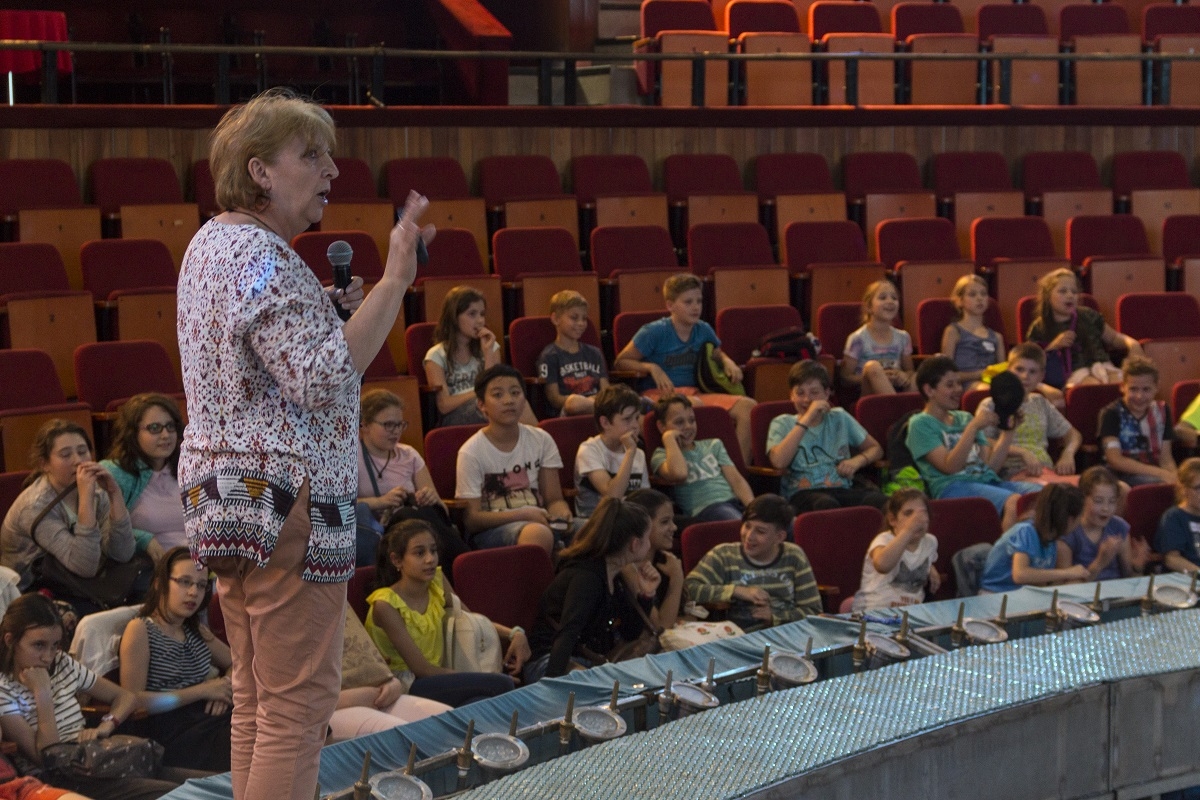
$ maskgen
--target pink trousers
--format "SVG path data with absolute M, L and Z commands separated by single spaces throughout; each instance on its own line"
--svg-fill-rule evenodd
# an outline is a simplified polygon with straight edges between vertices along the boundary
M 249 559 L 229 557 L 209 559 L 209 566 L 217 576 L 220 602 L 233 659 L 232 780 L 235 800 L 312 800 L 317 783 L 320 752 L 339 693 L 346 583 L 323 584 L 303 581 L 301 577 L 311 528 L 308 513 L 309 489 L 306 481 L 284 525 L 268 565 L 260 569 Z

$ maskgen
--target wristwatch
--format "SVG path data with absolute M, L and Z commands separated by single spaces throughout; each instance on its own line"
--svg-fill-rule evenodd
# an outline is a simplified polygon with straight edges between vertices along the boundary
M 524 635 L 528 638 L 526 633 L 524 629 L 520 626 L 512 626 L 510 629 L 510 639 L 518 633 Z
M 119 727 L 120 721 L 111 713 L 109 713 L 104 715 L 101 719 L 100 724 L 107 722 L 112 723 L 114 729 Z

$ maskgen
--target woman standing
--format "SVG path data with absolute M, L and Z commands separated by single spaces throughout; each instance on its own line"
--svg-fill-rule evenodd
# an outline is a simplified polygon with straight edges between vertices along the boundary
M 403 221 L 393 228 L 384 274 L 365 301 L 360 278 L 332 295 L 342 308 L 356 311 L 344 325 L 311 270 L 289 246 L 291 239 L 321 219 L 336 168 L 333 163 L 334 125 L 326 110 L 285 90 L 272 90 L 228 111 L 212 134 L 210 158 L 218 202 L 224 210 L 195 235 L 183 260 L 178 291 L 178 330 L 189 419 L 181 451 L 179 475 L 191 554 L 215 571 L 233 659 L 232 785 L 235 799 L 286 798 L 310 800 L 317 782 L 318 756 L 338 695 L 346 587 L 355 557 L 356 427 L 360 378 L 384 342 L 415 274 L 417 237 L 432 240 L 432 227 L 422 233 L 416 224 L 429 202 L 413 192 L 406 203 Z

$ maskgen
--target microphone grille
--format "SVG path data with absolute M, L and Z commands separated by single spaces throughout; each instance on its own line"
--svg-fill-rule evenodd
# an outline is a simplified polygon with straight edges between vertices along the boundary
M 350 264 L 353 256 L 353 250 L 350 244 L 343 240 L 336 240 L 329 245 L 327 249 L 327 256 L 332 266 L 346 266 Z

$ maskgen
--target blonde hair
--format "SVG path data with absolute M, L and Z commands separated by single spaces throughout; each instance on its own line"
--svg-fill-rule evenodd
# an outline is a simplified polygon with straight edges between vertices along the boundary
M 561 314 L 573 308 L 582 308 L 586 311 L 589 306 L 587 299 L 577 291 L 568 289 L 557 292 L 550 299 L 550 314 Z
M 976 274 L 968 274 L 960 277 L 953 287 L 951 294 L 951 298 L 957 313 L 957 318 L 961 320 L 964 316 L 963 303 L 963 298 L 968 287 L 973 284 L 977 284 L 983 287 L 986 295 L 988 289 L 986 281 L 980 276 Z
M 483 303 L 486 313 L 486 298 L 479 290 L 468 286 L 456 286 L 449 291 L 445 297 L 440 317 L 435 327 L 434 342 L 445 346 L 448 358 L 453 355 L 453 349 L 455 345 L 455 336 L 458 331 L 458 317 L 468 309 L 475 302 Z M 473 358 L 483 358 L 481 345 L 478 339 L 470 339 L 469 348 Z
M 898 290 L 895 284 L 891 281 L 887 279 L 880 279 L 870 284 L 865 291 L 862 300 L 862 321 L 865 325 L 870 322 L 872 317 L 871 308 L 875 295 L 886 286 L 890 286 L 898 294 Z
M 335 144 L 334 122 L 328 112 L 312 100 L 285 88 L 273 88 L 230 110 L 224 115 L 212 133 L 210 140 L 210 169 L 213 176 L 217 203 L 225 210 L 240 208 L 262 211 L 270 205 L 270 196 L 250 175 L 247 164 L 255 158 L 272 164 L 292 139 L 301 138 L 307 147 L 320 146 L 332 152 Z

